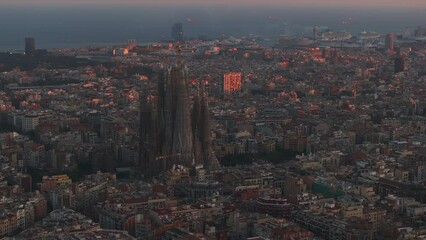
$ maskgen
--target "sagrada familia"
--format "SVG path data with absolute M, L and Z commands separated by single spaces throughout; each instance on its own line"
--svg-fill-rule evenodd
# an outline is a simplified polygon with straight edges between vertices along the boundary
M 206 97 L 203 91 L 199 91 L 195 97 L 191 108 L 191 102 L 189 97 L 188 82 L 188 70 L 184 62 L 178 61 L 175 65 L 166 69 L 164 76 L 159 78 L 157 95 L 141 94 L 140 125 L 140 138 L 139 167 L 145 177 L 152 177 L 170 169 L 176 165 L 192 168 L 199 165 L 203 165 L 206 170 L 216 170 L 221 167 L 213 151 L 212 143 L 210 117 Z

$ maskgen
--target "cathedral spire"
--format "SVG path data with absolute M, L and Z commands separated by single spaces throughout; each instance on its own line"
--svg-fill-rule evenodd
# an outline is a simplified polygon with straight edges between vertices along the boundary
M 205 167 L 209 170 L 217 170 L 221 168 L 220 164 L 214 153 L 213 149 L 212 144 L 210 113 L 208 107 L 207 96 L 204 91 L 203 91 L 201 103 L 201 108 L 202 122 L 201 120 L 202 125 L 202 129 L 201 133 L 202 139 L 203 154 L 204 162 Z
M 188 70 L 186 66 L 182 61 L 178 60 L 176 64 L 165 71 L 164 77 L 158 81 L 158 95 L 147 99 L 141 98 L 141 141 L 140 146 L 141 160 L 141 168 L 145 169 L 144 172 L 149 172 L 153 175 L 170 169 L 175 165 L 180 165 L 191 168 L 197 165 L 203 165 L 208 169 L 213 170 L 221 168 L 213 151 L 212 144 L 210 120 L 210 114 L 208 110 L 207 97 L 203 90 L 204 86 L 201 84 L 194 99 L 192 113 L 190 111 L 190 102 L 188 84 Z

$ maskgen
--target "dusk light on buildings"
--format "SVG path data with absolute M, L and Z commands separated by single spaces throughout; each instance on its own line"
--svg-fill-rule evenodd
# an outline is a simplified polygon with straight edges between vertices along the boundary
M 111 0 L 2 0 L 0 11 L 0 239 L 41 239 L 242 240 L 285 240 L 290 239 L 319 240 L 406 240 L 426 238 L 426 43 L 426 2 L 422 0 L 364 0 L 352 1 L 330 0 L 203 0 L 123 0 L 119 2 Z

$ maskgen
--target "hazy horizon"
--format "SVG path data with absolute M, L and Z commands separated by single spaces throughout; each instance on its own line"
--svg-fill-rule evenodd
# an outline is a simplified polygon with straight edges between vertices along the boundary
M 158 5 L 149 4 L 144 0 L 144 4 L 120 5 L 98 5 L 94 4 L 96 0 L 91 0 L 84 4 L 75 3 L 66 7 L 60 4 L 50 4 L 46 1 L 29 4 L 24 4 L 25 0 L 14 1 L 15 5 L 3 0 L 4 4 L 0 9 L 0 30 L 2 34 L 0 41 L 0 51 L 23 50 L 23 39 L 28 36 L 36 37 L 37 48 L 75 47 L 99 44 L 115 43 L 123 43 L 128 39 L 136 39 L 140 42 L 151 42 L 170 38 L 170 28 L 174 22 L 183 22 L 185 35 L 189 37 L 197 37 L 203 35 L 210 37 L 216 37 L 222 35 L 233 35 L 238 36 L 250 34 L 261 35 L 268 37 L 287 34 L 292 35 L 304 35 L 314 26 L 326 26 L 332 29 L 345 29 L 355 33 L 365 30 L 383 33 L 403 31 L 406 26 L 413 29 L 419 25 L 426 23 L 426 17 L 423 10 L 418 8 L 366 7 L 350 8 L 337 5 L 332 7 L 328 4 L 322 7 L 302 6 L 289 6 L 271 7 L 267 5 L 254 7 L 254 3 L 240 6 L 228 6 L 237 0 L 230 0 L 226 8 L 223 0 L 215 4 L 186 4 L 174 4 L 164 5 L 164 1 Z M 347 26 L 341 25 L 341 21 L 351 21 L 353 25 Z M 268 4 L 273 0 L 266 0 Z
M 257 0 L 121 0 L 118 2 L 114 0 L 35 0 L 0 0 L 0 3 L 7 5 L 13 5 L 17 6 L 28 5 L 38 6 L 53 5 L 59 6 L 70 5 L 78 6 L 87 5 L 112 5 L 119 6 L 128 5 L 151 6 L 179 5 L 182 6 L 219 6 L 217 5 L 236 7 L 282 7 L 286 6 L 297 7 L 316 7 L 321 6 L 368 8 L 372 7 L 387 8 L 409 8 L 413 9 L 426 8 L 426 2 L 423 0 L 407 0 L 403 1 L 397 0 L 358 0 L 354 1 L 338 0 L 266 0 L 259 1 Z

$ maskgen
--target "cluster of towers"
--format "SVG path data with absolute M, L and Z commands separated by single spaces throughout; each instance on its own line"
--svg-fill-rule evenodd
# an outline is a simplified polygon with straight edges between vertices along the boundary
M 170 169 L 175 165 L 179 165 L 190 168 L 198 165 L 202 165 L 209 170 L 214 170 L 220 168 L 219 163 L 213 152 L 212 145 L 210 120 L 206 97 L 202 91 L 198 91 L 198 95 L 194 97 L 194 101 L 192 105 L 192 112 L 187 83 L 188 68 L 181 62 L 179 62 L 174 66 L 168 68 L 165 72 L 164 77 L 160 78 L 158 82 L 157 95 L 141 94 L 140 127 L 140 170 L 148 177 L 157 175 L 161 172 Z

